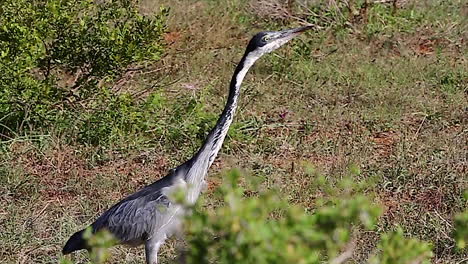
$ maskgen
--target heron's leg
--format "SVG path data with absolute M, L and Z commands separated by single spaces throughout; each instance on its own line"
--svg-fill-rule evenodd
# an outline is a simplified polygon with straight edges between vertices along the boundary
M 157 255 L 160 247 L 164 242 L 166 238 L 166 236 L 162 236 L 164 237 L 155 237 L 146 241 L 145 244 L 146 263 L 149 264 L 157 264 Z

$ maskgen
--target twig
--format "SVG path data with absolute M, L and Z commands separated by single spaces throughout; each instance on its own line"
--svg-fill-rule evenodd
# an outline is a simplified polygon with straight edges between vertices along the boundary
M 345 251 L 343 252 L 338 256 L 330 261 L 331 264 L 339 264 L 343 263 L 347 260 L 352 257 L 353 254 L 356 247 L 356 243 L 357 239 L 356 237 L 356 233 L 354 233 L 352 238 L 350 242 L 345 246 Z
M 15 137 L 19 135 L 9 127 L 1 123 L 0 122 L 0 126 L 6 129 L 12 133 Z
M 419 126 L 416 132 L 415 131 L 414 139 L 417 139 L 419 133 L 427 117 L 427 115 L 424 115 L 424 117 Z
M 49 206 L 50 204 L 50 202 L 46 204 L 39 212 L 40 213 L 35 214 L 35 216 L 30 222 L 30 224 L 34 223 L 44 212 Z
M 136 92 L 130 95 L 136 97 L 137 97 L 144 93 L 153 89 L 158 88 L 165 86 L 165 87 L 170 86 L 180 81 L 183 77 L 181 77 L 171 82 L 164 84 L 158 85 L 160 84 L 156 83 L 147 88 Z
M 453 225 L 446 220 L 446 219 L 441 216 L 437 210 L 434 210 L 435 214 L 450 227 L 453 228 Z
M 370 3 L 375 4 L 381 4 L 390 3 L 394 3 L 397 1 L 393 0 L 375 0 Z

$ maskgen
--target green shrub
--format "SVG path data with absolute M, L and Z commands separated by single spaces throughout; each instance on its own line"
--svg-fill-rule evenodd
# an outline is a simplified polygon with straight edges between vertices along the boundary
M 468 242 L 468 210 L 466 210 L 462 213 L 458 214 L 455 218 L 455 225 L 456 231 L 455 236 L 457 244 L 457 247 L 461 249 L 465 249 Z
M 423 242 L 413 238 L 405 238 L 403 230 L 399 227 L 397 231 L 382 235 L 381 241 L 378 247 L 381 251 L 380 255 L 372 259 L 370 263 L 381 264 L 388 264 L 399 263 L 403 264 L 422 263 L 430 263 L 430 259 L 433 255 L 430 244 Z
M 88 102 L 111 92 L 106 85 L 131 65 L 148 60 L 157 60 L 163 52 L 161 36 L 165 28 L 165 10 L 154 17 L 140 15 L 135 1 L 127 0 L 91 1 L 57 0 L 3 0 L 0 10 L 0 115 L 2 124 L 0 133 L 9 137 L 24 133 L 26 129 L 46 128 L 60 120 L 74 118 L 73 113 L 89 108 Z M 100 108 L 106 107 L 108 101 L 98 101 Z
M 342 263 L 352 255 L 355 241 L 352 234 L 361 228 L 368 229 L 374 229 L 381 209 L 364 196 L 353 193 L 363 186 L 359 184 L 353 184 L 345 180 L 329 192 L 334 194 L 311 214 L 306 212 L 305 208 L 287 204 L 272 192 L 262 193 L 257 197 L 243 198 L 244 190 L 237 186 L 238 172 L 234 171 L 228 174 L 231 183 L 223 185 L 220 192 L 224 203 L 213 211 L 197 210 L 187 218 L 187 224 L 186 228 L 188 244 L 187 263 L 194 263 Z M 406 239 L 403 235 L 403 231 L 399 228 L 396 232 L 383 235 L 379 247 L 380 253 L 371 260 L 372 263 L 428 263 L 432 254 L 430 245 L 414 239 Z
M 214 211 L 196 210 L 187 220 L 186 230 L 189 247 L 187 254 L 187 263 L 316 263 L 336 256 L 339 252 L 350 240 L 351 226 L 355 224 L 361 224 L 367 228 L 371 228 L 375 223 L 379 210 L 371 205 L 369 201 L 363 197 L 358 197 L 318 209 L 313 215 L 305 212 L 304 208 L 289 205 L 270 192 L 261 194 L 257 197 L 243 198 L 244 190 L 236 185 L 239 174 L 234 171 L 229 174 L 231 182 L 222 187 L 220 193 L 225 204 L 221 205 Z
M 455 238 L 457 245 L 458 248 L 463 250 L 466 249 L 468 241 L 468 209 L 464 208 L 466 209 L 462 212 L 456 215 L 454 219 L 455 231 Z M 465 202 L 465 204 L 468 199 L 468 191 L 465 191 L 464 196 Z

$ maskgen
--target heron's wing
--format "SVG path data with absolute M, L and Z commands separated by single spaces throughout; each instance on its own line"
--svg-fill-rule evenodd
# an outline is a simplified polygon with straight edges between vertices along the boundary
M 122 243 L 138 240 L 146 240 L 153 232 L 158 222 L 158 218 L 161 218 L 164 214 L 165 210 L 170 207 L 170 201 L 159 189 L 158 191 L 149 193 L 142 192 L 138 197 L 137 193 L 113 206 L 100 217 L 96 221 L 93 225 L 94 230 L 107 229 L 117 237 Z
M 169 174 L 150 185 L 131 195 L 122 200 L 113 206 L 99 217 L 92 225 L 93 230 L 97 231 L 101 229 L 107 229 L 117 237 L 123 243 L 147 239 L 155 233 L 161 227 L 169 227 L 163 217 L 168 217 L 167 210 L 172 206 L 170 200 L 166 195 L 171 187 L 182 178 L 185 172 L 185 167 L 182 165 L 168 172 Z

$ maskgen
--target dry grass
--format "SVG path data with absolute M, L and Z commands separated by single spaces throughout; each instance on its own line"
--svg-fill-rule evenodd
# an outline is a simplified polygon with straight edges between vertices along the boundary
M 467 206 L 461 195 L 467 185 L 467 86 L 466 35 L 460 34 L 466 26 L 457 20 L 438 16 L 436 11 L 428 8 L 440 22 L 429 25 L 418 25 L 414 31 L 406 33 L 381 33 L 364 41 L 358 30 L 342 38 L 324 32 L 307 35 L 277 53 L 261 59 L 247 77 L 235 123 L 221 154 L 210 173 L 206 207 L 217 206 L 210 193 L 221 181 L 220 171 L 237 166 L 262 181 L 262 188 L 280 187 L 289 201 L 314 209 L 315 198 L 321 196 L 312 187 L 314 180 L 306 176 L 301 166 L 305 162 L 312 164 L 318 174 L 325 175 L 330 182 L 349 175 L 349 166 L 358 166 L 361 172 L 354 180 L 378 179 L 375 185 L 367 189 L 385 209 L 377 232 L 389 230 L 399 223 L 409 234 L 434 243 L 435 263 L 456 263 L 467 257 L 465 252 L 456 252 L 451 236 L 453 215 Z M 153 145 L 122 152 L 111 151 L 101 152 L 78 145 L 64 145 L 60 139 L 46 139 L 40 142 L 30 141 L 9 144 L 2 155 L 0 190 L 0 200 L 5 206 L 0 209 L 0 259 L 2 263 L 57 263 L 61 247 L 71 233 L 88 224 L 101 212 L 117 200 L 164 175 L 169 168 L 188 157 L 199 142 L 187 136 L 175 148 Z M 169 80 L 180 80 L 173 85 L 162 88 L 166 96 L 175 103 L 181 94 L 203 103 L 206 111 L 219 112 L 223 104 L 229 78 L 249 36 L 260 29 L 280 28 L 270 21 L 256 21 L 244 1 L 228 1 L 218 4 L 211 1 L 161 1 L 171 8 L 170 27 L 165 39 L 168 43 L 168 55 L 154 67 L 166 66 Z M 362 263 L 375 248 L 377 233 L 359 233 L 353 263 Z M 142 263 L 143 249 L 113 248 L 111 263 Z M 163 263 L 167 263 L 175 254 L 175 241 L 162 249 Z M 159 8 L 160 2 L 142 1 L 142 12 L 150 13 Z M 161 76 L 149 74 L 128 83 L 134 86 Z M 85 261 L 86 253 L 79 253 L 75 260 Z

